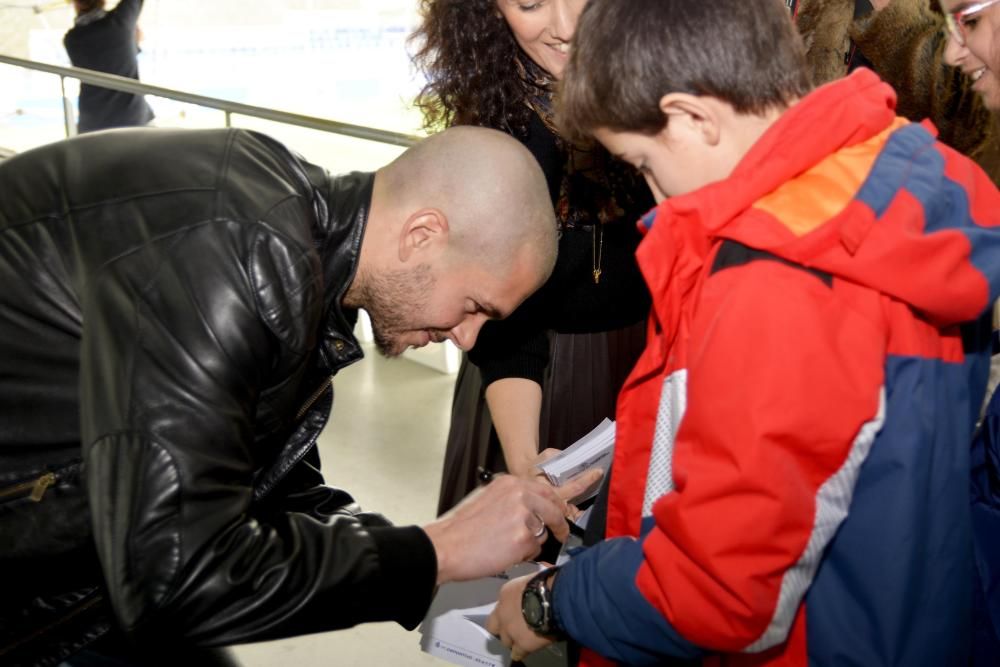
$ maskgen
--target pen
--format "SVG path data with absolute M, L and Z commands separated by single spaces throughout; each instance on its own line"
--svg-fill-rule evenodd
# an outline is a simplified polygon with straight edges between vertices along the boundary
M 477 466 L 477 478 L 481 484 L 488 484 L 494 479 L 495 473 L 481 466 Z M 584 529 L 572 521 L 567 517 L 564 518 L 571 534 L 578 537 L 583 538 L 585 534 Z

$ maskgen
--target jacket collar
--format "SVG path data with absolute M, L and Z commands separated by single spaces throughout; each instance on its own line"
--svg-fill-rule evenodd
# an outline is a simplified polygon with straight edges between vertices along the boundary
M 363 357 L 360 345 L 353 332 L 358 316 L 357 310 L 343 307 L 343 298 L 357 274 L 361 246 L 367 224 L 371 203 L 375 174 L 366 172 L 352 172 L 342 176 L 330 177 L 324 170 L 310 165 L 313 169 L 308 176 L 314 184 L 316 194 L 313 204 L 316 210 L 317 226 L 314 239 L 321 258 L 326 300 L 326 316 L 319 347 L 322 365 L 335 371 Z
M 896 94 L 870 70 L 860 69 L 850 76 L 817 89 L 788 110 L 771 126 L 742 159 L 729 177 L 688 194 L 667 199 L 642 221 L 643 226 L 655 228 L 677 219 L 695 219 L 712 235 L 720 233 L 724 227 L 755 202 L 788 181 L 802 174 L 833 153 L 867 140 L 885 130 L 895 119 Z
M 895 119 L 895 93 L 871 71 L 861 68 L 852 75 L 817 89 L 783 114 L 753 146 L 728 178 L 688 194 L 667 199 L 641 221 L 641 226 L 651 228 L 636 253 L 640 267 L 655 298 L 654 311 L 662 328 L 670 332 L 675 324 L 675 307 L 696 285 L 702 266 L 716 239 L 733 236 L 733 222 L 757 201 L 788 181 L 802 174 L 833 153 L 867 140 L 886 129 Z M 759 248 L 768 229 L 754 225 L 755 242 L 742 237 L 741 241 Z

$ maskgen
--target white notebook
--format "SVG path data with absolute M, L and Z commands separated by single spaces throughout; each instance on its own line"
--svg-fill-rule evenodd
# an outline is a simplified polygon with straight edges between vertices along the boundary
M 605 419 L 589 433 L 559 454 L 537 466 L 554 486 L 561 486 L 573 478 L 589 469 L 596 467 L 607 473 L 611 465 L 614 448 L 616 428 L 615 422 L 609 419 Z M 573 501 L 579 503 L 592 498 L 599 491 L 600 481 Z

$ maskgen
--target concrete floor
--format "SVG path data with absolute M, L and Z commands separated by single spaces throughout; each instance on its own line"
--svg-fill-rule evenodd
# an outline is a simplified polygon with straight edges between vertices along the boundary
M 349 490 L 365 509 L 381 512 L 397 525 L 425 524 L 434 518 L 455 375 L 447 375 L 406 359 L 387 360 L 366 347 L 366 358 L 338 374 L 334 383 L 336 396 L 331 420 L 320 441 L 323 468 L 328 484 Z M 245 667 L 302 667 L 441 666 L 449 664 L 420 652 L 418 632 L 408 632 L 392 622 L 366 625 L 346 630 L 235 648 L 236 655 Z

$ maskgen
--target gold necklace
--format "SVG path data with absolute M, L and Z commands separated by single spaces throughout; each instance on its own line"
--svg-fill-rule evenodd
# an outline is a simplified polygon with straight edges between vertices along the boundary
M 595 284 L 599 284 L 602 271 L 603 235 L 603 226 L 600 222 L 595 222 L 592 227 L 592 270 L 593 280 Z

